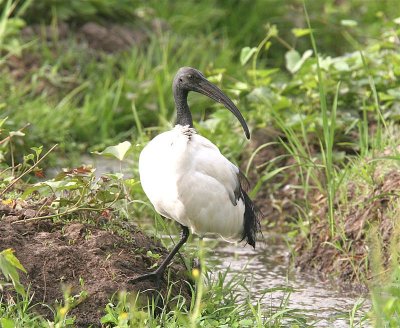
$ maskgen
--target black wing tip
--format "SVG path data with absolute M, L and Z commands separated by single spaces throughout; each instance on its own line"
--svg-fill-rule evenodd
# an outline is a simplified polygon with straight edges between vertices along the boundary
M 244 222 L 244 226 L 243 233 L 241 241 L 245 240 L 247 244 L 251 245 L 255 249 L 256 244 L 256 240 L 257 234 L 261 233 L 261 227 L 260 220 L 262 216 L 261 212 L 254 204 L 246 192 L 241 188 L 241 197 L 243 200 L 245 205 Z

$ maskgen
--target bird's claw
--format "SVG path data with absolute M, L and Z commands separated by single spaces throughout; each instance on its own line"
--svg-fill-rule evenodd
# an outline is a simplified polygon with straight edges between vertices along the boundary
M 162 278 L 162 274 L 159 272 L 155 271 L 155 272 L 148 273 L 128 280 L 128 283 L 133 284 L 137 283 L 138 282 L 149 280 L 151 280 L 155 281 L 158 286 Z

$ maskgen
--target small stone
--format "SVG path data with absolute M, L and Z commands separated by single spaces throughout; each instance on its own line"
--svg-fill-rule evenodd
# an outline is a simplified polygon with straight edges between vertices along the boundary
M 24 212 L 24 216 L 27 218 L 32 218 L 36 217 L 36 211 L 32 209 L 26 209 Z

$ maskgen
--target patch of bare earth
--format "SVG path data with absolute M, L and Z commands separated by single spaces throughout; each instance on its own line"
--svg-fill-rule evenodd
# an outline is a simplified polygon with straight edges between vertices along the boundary
M 393 235 L 395 221 L 393 217 L 393 209 L 399 201 L 400 175 L 399 171 L 390 171 L 381 178 L 368 193 L 357 192 L 358 187 L 355 182 L 348 186 L 348 204 L 336 204 L 336 213 L 342 213 L 341 217 L 335 217 L 337 227 L 342 227 L 342 231 L 338 231 L 336 237 L 332 238 L 327 218 L 327 199 L 321 196 L 315 198 L 312 211 L 315 220 L 307 237 L 298 238 L 295 249 L 298 255 L 295 262 L 296 266 L 303 270 L 310 270 L 324 274 L 337 276 L 341 281 L 358 282 L 360 277 L 370 278 L 371 274 L 368 265 L 368 259 L 370 255 L 371 237 L 369 233 L 369 227 L 375 226 L 383 245 L 382 262 L 384 266 L 388 265 L 391 256 L 389 248 Z M 339 250 L 334 244 L 340 245 L 344 251 Z
M 133 285 L 128 282 L 130 278 L 148 272 L 155 261 L 145 255 L 148 250 L 166 256 L 167 252 L 158 242 L 148 237 L 132 226 L 124 227 L 124 233 L 129 235 L 129 240 L 112 231 L 102 229 L 92 225 L 74 222 L 64 224 L 56 223 L 48 219 L 30 222 L 24 220 L 34 215 L 35 209 L 29 208 L 16 210 L 6 206 L 0 206 L 0 250 L 11 248 L 15 250 L 15 254 L 27 271 L 26 275 L 21 273 L 22 283 L 26 286 L 31 285 L 30 291 L 33 295 L 33 304 L 38 303 L 54 304 L 63 300 L 63 286 L 71 286 L 71 295 L 75 295 L 84 289 L 89 295 L 68 314 L 76 317 L 76 323 L 77 327 L 100 326 L 100 319 L 104 314 L 104 309 L 110 298 L 118 291 L 140 292 L 144 290 L 143 297 L 154 295 L 156 286 L 153 281 L 144 281 Z M 191 294 L 183 274 L 187 271 L 182 264 L 174 263 L 170 268 L 171 281 L 175 282 L 173 289 L 174 296 L 179 293 L 189 299 Z M 51 320 L 52 315 L 47 307 L 37 305 L 34 309 Z M 159 290 L 165 297 L 166 291 L 166 282 L 164 279 Z M 12 291 L 6 291 L 6 297 L 12 297 Z

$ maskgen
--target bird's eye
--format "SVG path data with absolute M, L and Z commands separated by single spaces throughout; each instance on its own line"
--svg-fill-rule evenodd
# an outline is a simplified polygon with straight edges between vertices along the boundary
M 180 80 L 178 81 L 183 82 L 183 79 L 181 78 L 178 79 Z
M 192 79 L 190 78 L 194 77 L 192 75 L 188 75 L 188 78 Z

